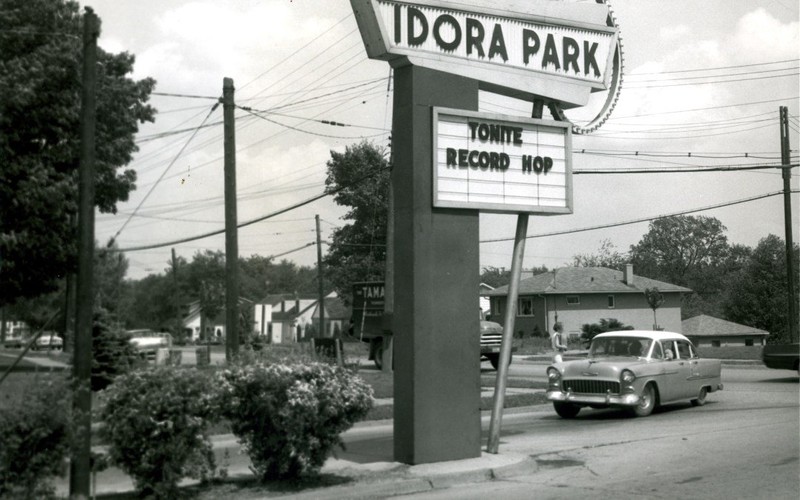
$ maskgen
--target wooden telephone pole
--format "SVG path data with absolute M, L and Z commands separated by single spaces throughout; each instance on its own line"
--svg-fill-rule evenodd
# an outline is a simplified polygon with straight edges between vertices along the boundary
M 229 362 L 238 355 L 239 350 L 238 305 L 239 289 L 238 270 L 238 240 L 236 186 L 236 166 L 234 102 L 234 87 L 232 79 L 226 77 L 223 81 L 224 144 L 224 186 L 225 210 L 226 276 L 225 290 L 226 304 L 225 324 L 226 338 L 226 361 Z
M 788 293 L 789 343 L 798 342 L 798 300 L 795 285 L 794 250 L 792 231 L 791 186 L 791 176 L 788 107 L 783 106 L 779 108 L 780 118 L 780 123 L 782 170 L 784 193 L 784 205 L 787 281 Z
M 71 499 L 88 499 L 90 494 L 91 448 L 91 375 L 92 353 L 94 223 L 95 175 L 96 88 L 96 71 L 97 41 L 100 31 L 100 21 L 91 8 L 85 7 L 83 34 L 83 63 L 81 109 L 79 190 L 79 214 L 78 219 L 79 235 L 78 248 L 77 303 L 73 376 L 74 374 L 73 410 L 77 439 L 72 448 L 70 467 L 69 490 Z
M 320 218 L 318 214 L 315 216 L 316 224 L 316 239 L 317 249 L 318 271 L 318 288 L 319 306 L 320 330 L 318 335 L 321 339 L 325 337 L 325 315 L 324 292 L 324 288 L 322 262 L 321 235 L 320 226 Z

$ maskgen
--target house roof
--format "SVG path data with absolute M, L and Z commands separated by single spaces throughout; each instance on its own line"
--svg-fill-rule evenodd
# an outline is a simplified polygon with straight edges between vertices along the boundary
M 519 295 L 558 294 L 595 293 L 643 293 L 645 289 L 655 287 L 662 292 L 691 293 L 692 289 L 640 276 L 634 275 L 631 284 L 625 283 L 625 272 L 602 267 L 564 267 L 519 281 Z M 486 296 L 508 296 L 508 285 L 486 292 Z
M 727 336 L 740 335 L 767 336 L 770 332 L 756 328 L 724 320 L 706 315 L 699 315 L 682 321 L 682 329 L 685 335 L 702 337 L 711 336 Z

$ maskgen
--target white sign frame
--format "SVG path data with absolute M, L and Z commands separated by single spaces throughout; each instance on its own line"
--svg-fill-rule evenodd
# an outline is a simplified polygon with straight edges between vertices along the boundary
M 540 215 L 573 214 L 572 145 L 572 132 L 570 123 L 438 107 L 433 107 L 432 112 L 433 146 L 432 150 L 433 204 L 434 208 L 452 208 L 477 210 L 490 213 L 524 213 Z M 448 148 L 465 140 L 466 150 L 485 152 L 482 159 L 488 162 L 490 153 L 505 151 L 508 157 L 507 169 L 502 168 L 503 160 L 497 160 L 497 168 L 474 166 L 448 166 Z M 481 140 L 476 128 L 474 140 L 470 122 L 505 126 L 506 140 L 502 145 Z M 543 161 L 529 171 L 523 172 L 523 154 L 529 159 L 550 157 L 553 165 L 545 172 Z M 479 162 L 479 154 L 467 155 L 455 161 Z M 464 129 L 457 134 L 444 134 L 445 129 L 452 130 L 462 125 Z M 521 143 L 515 144 L 514 135 L 517 129 L 522 129 L 518 138 Z M 563 158 L 547 156 L 563 150 Z M 537 137 L 546 144 L 531 139 Z M 524 201 L 530 196 L 531 202 Z M 532 160 L 529 165 L 536 165 Z

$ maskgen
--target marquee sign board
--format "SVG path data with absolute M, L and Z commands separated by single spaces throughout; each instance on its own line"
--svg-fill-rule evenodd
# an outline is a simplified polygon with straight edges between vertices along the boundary
M 519 98 L 546 97 L 560 102 L 564 108 L 586 105 L 591 92 L 607 90 L 613 73 L 612 63 L 618 35 L 617 28 L 607 26 L 608 7 L 604 4 L 555 2 L 551 0 L 472 0 L 468 3 L 443 0 L 351 0 L 352 5 L 369 58 L 386 60 L 396 67 L 411 64 L 479 80 L 482 89 Z
M 433 207 L 461 208 L 500 213 L 532 213 L 541 215 L 572 214 L 572 134 L 570 126 L 566 123 L 441 108 L 433 108 Z

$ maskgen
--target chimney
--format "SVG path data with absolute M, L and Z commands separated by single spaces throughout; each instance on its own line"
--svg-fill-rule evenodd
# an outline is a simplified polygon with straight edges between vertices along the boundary
M 626 266 L 624 274 L 624 283 L 630 286 L 634 286 L 634 280 L 633 265 L 631 264 L 626 264 Z

